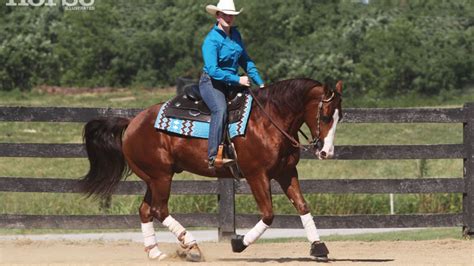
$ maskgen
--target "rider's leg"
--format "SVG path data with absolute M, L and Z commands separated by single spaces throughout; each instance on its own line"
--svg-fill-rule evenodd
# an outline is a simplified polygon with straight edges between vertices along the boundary
M 201 77 L 199 85 L 201 96 L 211 112 L 211 116 L 210 129 L 209 134 L 208 155 L 210 162 L 214 161 L 217 155 L 218 147 L 222 140 L 223 131 L 224 123 L 227 118 L 227 108 L 225 94 L 219 88 L 215 88 L 213 84 L 212 80 L 208 75 L 204 73 Z

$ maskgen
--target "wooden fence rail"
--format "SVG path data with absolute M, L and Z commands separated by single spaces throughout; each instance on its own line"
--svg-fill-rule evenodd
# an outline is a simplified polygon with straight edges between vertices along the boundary
M 474 103 L 468 103 L 462 108 L 441 109 L 437 108 L 410 109 L 406 108 L 388 109 L 344 109 L 344 122 L 349 123 L 463 123 L 463 144 L 420 145 L 354 145 L 336 146 L 336 160 L 421 159 L 464 159 L 464 173 L 463 177 L 415 179 L 404 178 L 396 179 L 336 179 L 322 180 L 306 178 L 300 181 L 303 193 L 463 193 L 463 212 L 447 214 L 379 215 L 316 216 L 315 220 L 319 228 L 372 228 L 395 227 L 433 227 L 462 226 L 464 234 L 474 234 Z M 218 227 L 220 239 L 226 238 L 234 233 L 236 227 L 251 227 L 260 219 L 258 215 L 235 214 L 235 194 L 251 194 L 249 187 L 245 181 L 237 181 L 230 179 L 215 179 L 206 181 L 173 181 L 171 193 L 183 195 L 214 195 L 218 198 L 219 212 L 207 214 L 175 214 L 176 218 L 186 226 L 199 226 Z M 0 228 L 59 228 L 72 229 L 137 228 L 140 222 L 137 215 L 40 215 L 0 214 Z M 110 116 L 134 117 L 141 109 L 83 108 L 43 107 L 0 107 L 0 121 L 9 122 L 70 122 L 83 123 L 97 117 Z M 82 144 L 0 143 L 0 157 L 80 158 L 87 157 Z M 53 178 L 15 177 L 0 177 L 0 192 L 28 192 L 78 193 L 78 180 Z M 125 181 L 120 183 L 115 195 L 143 195 L 145 190 L 144 183 L 139 181 Z M 280 228 L 291 228 L 300 227 L 300 217 L 293 215 L 278 215 L 271 227 Z M 276 183 L 272 182 L 272 191 L 275 195 L 284 193 Z M 302 152 L 302 158 L 313 159 L 312 155 L 307 152 Z
M 303 193 L 333 193 L 337 194 L 354 193 L 459 193 L 465 193 L 464 180 L 461 178 L 426 178 L 424 179 L 328 179 L 310 179 L 300 180 L 301 187 Z M 7 192 L 43 192 L 66 193 L 80 193 L 78 180 L 52 178 L 0 177 L 0 191 Z M 185 181 L 177 180 L 172 183 L 172 193 L 178 195 L 217 195 L 219 192 L 219 181 Z M 144 195 L 146 188 L 145 183 L 141 181 L 123 181 L 118 186 L 114 194 L 117 195 Z M 236 194 L 251 194 L 250 188 L 245 180 L 234 183 Z M 284 194 L 277 182 L 271 181 L 272 194 Z
M 357 160 L 402 159 L 447 159 L 464 158 L 466 155 L 465 146 L 462 144 L 443 144 L 439 145 L 369 145 L 347 146 L 337 146 L 337 152 L 334 159 L 345 160 Z M 24 143 L 0 143 L 0 157 L 30 157 L 53 158 L 79 158 L 86 157 L 86 153 L 82 144 L 46 144 Z M 301 151 L 301 159 L 314 159 L 314 156 L 308 151 Z

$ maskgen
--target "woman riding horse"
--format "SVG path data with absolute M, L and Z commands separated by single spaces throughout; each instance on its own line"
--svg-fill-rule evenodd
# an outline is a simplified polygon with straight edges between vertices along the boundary
M 225 159 L 221 156 L 217 157 L 219 144 L 221 144 L 223 135 L 223 128 L 227 119 L 227 106 L 226 95 L 231 86 L 238 85 L 249 87 L 250 83 L 248 76 L 238 76 L 238 69 L 239 65 L 244 69 L 257 85 L 264 87 L 263 82 L 254 63 L 247 54 L 240 34 L 236 27 L 232 27 L 235 17 L 242 11 L 236 11 L 233 0 L 220 0 L 217 6 L 209 5 L 206 8 L 207 12 L 214 16 L 217 20 L 217 22 L 206 37 L 202 46 L 202 53 L 204 61 L 203 73 L 200 79 L 199 88 L 202 98 L 211 111 L 211 116 L 208 149 L 208 163 L 209 169 L 231 163 L 232 159 Z
M 255 90 L 255 99 L 250 116 L 246 135 L 233 138 L 240 165 L 262 215 L 261 220 L 244 236 L 236 236 L 232 241 L 233 252 L 240 252 L 256 241 L 271 224 L 274 218 L 270 180 L 275 179 L 294 206 L 301 218 L 302 223 L 311 244 L 311 254 L 318 259 L 327 259 L 328 252 L 325 245 L 321 242 L 312 216 L 300 188 L 296 166 L 300 157 L 300 146 L 298 142 L 298 131 L 304 122 L 310 130 L 313 141 L 315 155 L 320 159 L 328 159 L 334 155 L 334 141 L 336 126 L 342 115 L 341 103 L 342 99 L 342 82 L 338 82 L 335 91 L 312 79 L 293 79 L 270 84 L 265 90 Z M 146 183 L 147 190 L 139 211 L 145 247 L 149 258 L 161 260 L 166 256 L 157 246 L 153 224 L 153 219 L 157 219 L 172 232 L 187 251 L 187 259 L 197 261 L 202 259 L 195 237 L 170 215 L 168 205 L 173 174 L 186 171 L 204 176 L 217 177 L 229 176 L 228 173 L 221 174 L 208 168 L 206 155 L 207 141 L 203 139 L 181 136 L 156 130 L 154 126 L 161 104 L 147 108 L 132 119 L 115 117 L 92 120 L 85 125 L 84 138 L 90 165 L 89 173 L 83 178 L 83 188 L 86 193 L 107 197 L 111 195 L 119 182 L 128 174 L 128 167 Z

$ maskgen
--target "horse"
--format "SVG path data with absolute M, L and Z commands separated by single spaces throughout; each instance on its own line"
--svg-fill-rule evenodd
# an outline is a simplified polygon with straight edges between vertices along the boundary
M 261 214 L 261 219 L 247 234 L 233 236 L 231 243 L 233 252 L 241 252 L 257 240 L 272 223 L 274 217 L 270 184 L 271 179 L 276 180 L 299 214 L 308 239 L 311 244 L 310 253 L 317 260 L 327 260 L 329 251 L 320 238 L 313 218 L 301 191 L 296 166 L 300 158 L 300 147 L 298 132 L 305 123 L 311 132 L 312 153 L 321 160 L 333 158 L 334 152 L 334 139 L 337 124 L 342 117 L 342 81 L 338 81 L 335 88 L 307 78 L 300 78 L 276 82 L 261 89 L 251 89 L 254 100 L 245 135 L 233 138 L 239 165 L 250 188 Z M 83 192 L 90 196 L 109 197 L 114 191 L 118 183 L 132 171 L 146 183 L 146 192 L 139 208 L 139 213 L 147 258 L 161 260 L 167 257 L 158 247 L 152 220 L 157 219 L 175 235 L 185 253 L 186 259 L 190 261 L 202 261 L 203 257 L 196 240 L 181 224 L 169 214 L 168 203 L 173 175 L 185 171 L 204 176 L 221 178 L 230 176 L 228 172 L 209 168 L 207 162 L 207 140 L 181 136 L 157 130 L 153 127 L 162 104 L 156 104 L 144 110 L 133 118 L 113 117 L 93 119 L 85 124 L 83 136 L 90 166 L 88 173 L 81 179 Z

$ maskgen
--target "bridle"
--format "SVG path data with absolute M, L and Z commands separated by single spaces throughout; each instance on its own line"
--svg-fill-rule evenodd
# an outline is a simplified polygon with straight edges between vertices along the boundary
M 300 128 L 299 131 L 303 136 L 313 147 L 313 149 L 317 148 L 322 142 L 320 136 L 321 129 L 320 128 L 320 121 L 330 121 L 331 117 L 327 116 L 321 115 L 324 103 L 330 103 L 335 99 L 336 95 L 341 95 L 337 92 L 333 90 L 331 96 L 327 99 L 322 99 L 318 107 L 318 111 L 316 119 L 317 121 L 317 136 L 310 141 L 308 137 L 304 133 Z M 304 146 L 297 140 L 290 135 L 277 124 L 265 110 L 262 104 L 258 100 L 253 91 L 249 88 L 248 90 L 255 101 L 263 113 L 278 130 L 288 139 L 289 139 L 293 147 L 302 149 L 305 151 L 309 150 Z
M 322 121 L 326 123 L 330 123 L 331 118 L 330 116 L 322 115 L 323 104 L 332 102 L 338 94 L 340 97 L 339 93 L 333 90 L 331 95 L 328 99 L 324 99 L 319 103 L 318 107 L 318 111 L 316 120 L 317 126 L 317 132 L 316 137 L 309 141 L 309 138 L 305 135 L 301 129 L 299 131 L 305 138 L 313 147 L 313 149 L 322 148 L 322 143 L 320 135 L 321 130 L 320 121 Z

